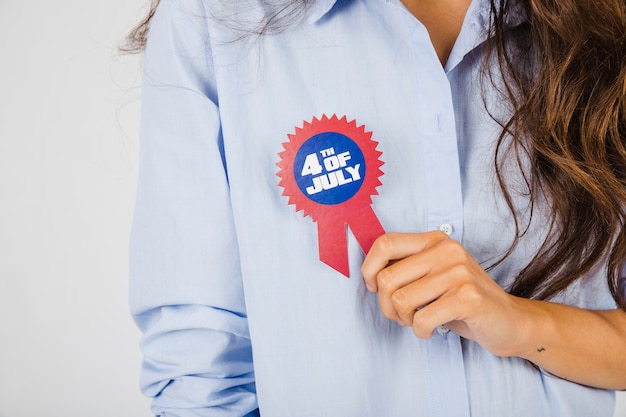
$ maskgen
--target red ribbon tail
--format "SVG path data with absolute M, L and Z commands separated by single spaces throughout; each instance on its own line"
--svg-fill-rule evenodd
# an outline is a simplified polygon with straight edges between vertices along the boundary
M 348 225 L 353 234 L 357 240 L 363 251 L 366 255 L 368 253 L 375 240 L 381 235 L 385 234 L 385 230 L 370 205 L 368 207 L 360 211 L 357 215 L 352 217 Z
M 374 241 L 385 232 L 384 228 L 370 206 L 356 214 L 352 216 L 349 222 L 332 220 L 321 220 L 317 222 L 318 228 L 318 232 L 319 252 L 320 260 L 345 276 L 350 277 L 349 267 L 348 250 L 346 231 L 346 225 L 348 225 L 365 254 L 368 253 Z
M 346 221 L 335 221 L 321 220 L 317 222 L 318 229 L 319 255 L 321 261 L 349 278 L 350 274 L 349 269 L 348 252 L 346 230 Z

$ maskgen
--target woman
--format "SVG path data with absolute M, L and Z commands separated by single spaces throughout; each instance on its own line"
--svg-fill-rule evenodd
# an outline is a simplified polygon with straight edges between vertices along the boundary
M 148 26 L 143 97 L 141 167 L 131 249 L 131 309 L 144 336 L 142 386 L 160 416 L 581 416 L 612 416 L 614 389 L 626 389 L 626 299 L 622 269 L 626 254 L 626 115 L 626 4 L 620 1 L 372 0 L 262 1 L 162 0 L 134 33 L 135 46 L 142 48 Z

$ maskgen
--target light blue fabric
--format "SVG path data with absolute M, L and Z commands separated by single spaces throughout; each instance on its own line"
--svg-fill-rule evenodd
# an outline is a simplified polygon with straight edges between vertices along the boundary
M 289 135 L 314 118 L 336 115 L 364 126 L 377 143 L 384 165 L 372 208 L 387 232 L 420 232 L 445 227 L 486 267 L 498 259 L 512 242 L 513 224 L 498 187 L 493 167 L 494 144 L 500 128 L 484 107 L 481 92 L 484 86 L 490 113 L 505 118 L 508 108 L 489 83 L 481 83 L 484 32 L 488 19 L 488 4 L 474 0 L 445 69 L 441 66 L 424 27 L 396 0 L 318 0 L 301 24 L 280 33 L 259 37 L 245 33 L 234 22 L 258 24 L 265 11 L 252 0 L 162 0 L 154 19 L 145 58 L 140 173 L 131 245 L 130 305 L 143 337 L 142 391 L 153 399 L 153 413 L 163 416 L 240 416 L 287 417 L 326 416 L 349 417 L 529 417 L 611 417 L 614 393 L 584 387 L 543 374 L 520 358 L 499 358 L 452 333 L 439 333 L 425 341 L 380 315 L 375 294 L 367 293 L 359 271 L 364 254 L 348 230 L 350 279 L 318 260 L 318 226 L 290 203 L 279 183 L 277 162 Z M 529 260 L 544 236 L 546 225 L 539 205 L 527 233 L 510 257 L 490 273 L 504 287 Z M 587 308 L 614 308 L 604 281 L 604 271 L 600 268 L 558 300 Z M 507 176 L 518 192 L 515 202 L 520 209 L 527 207 L 519 173 L 512 164 Z

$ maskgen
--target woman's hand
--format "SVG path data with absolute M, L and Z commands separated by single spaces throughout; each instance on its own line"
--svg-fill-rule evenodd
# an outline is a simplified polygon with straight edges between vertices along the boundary
M 385 316 L 403 325 L 412 326 L 414 333 L 421 338 L 430 338 L 435 328 L 443 324 L 451 330 L 464 337 L 475 341 L 494 354 L 502 356 L 516 355 L 526 336 L 526 312 L 523 307 L 524 301 L 505 292 L 466 251 L 462 246 L 441 231 L 416 234 L 386 234 L 376 240 L 362 266 L 362 271 L 368 290 L 379 293 L 380 309 Z
M 452 240 L 441 231 L 416 234 L 386 234 L 376 240 L 361 268 L 368 290 L 379 293 L 380 307 L 385 316 L 403 325 L 412 326 L 414 333 L 421 338 L 431 338 L 434 329 L 443 324 L 461 336 L 473 340 L 492 353 L 501 356 L 518 356 L 531 361 L 547 371 L 574 382 L 601 388 L 626 389 L 626 361 L 620 360 L 626 356 L 626 313 L 621 310 L 587 310 L 546 301 L 532 300 L 512 296 L 499 287 L 458 242 Z

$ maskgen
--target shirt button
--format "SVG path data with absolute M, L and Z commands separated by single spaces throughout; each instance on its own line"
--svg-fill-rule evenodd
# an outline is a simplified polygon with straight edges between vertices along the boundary
M 443 232 L 449 236 L 453 233 L 453 229 L 452 225 L 448 223 L 443 223 L 445 224 L 440 225 L 439 230 Z
M 445 325 L 441 325 L 436 328 L 436 332 L 440 335 L 446 335 L 449 331 L 450 333 L 450 329 L 448 329 Z

